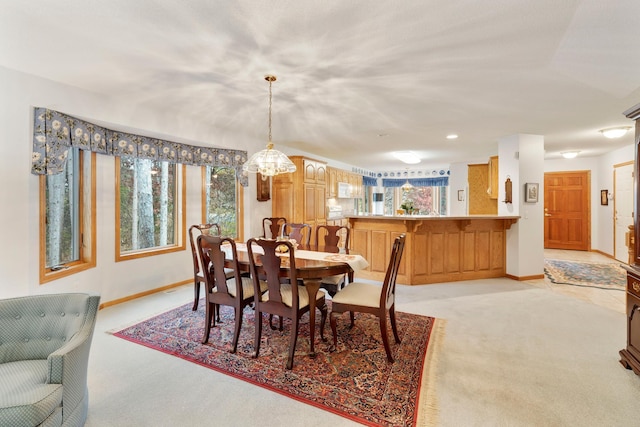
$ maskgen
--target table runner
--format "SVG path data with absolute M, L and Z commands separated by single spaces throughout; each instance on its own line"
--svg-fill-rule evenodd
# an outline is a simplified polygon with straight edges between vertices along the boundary
M 313 260 L 348 263 L 354 272 L 360 270 L 367 268 L 369 265 L 368 261 L 360 255 L 354 254 L 344 254 L 325 252 L 302 250 L 295 250 L 295 256 L 296 258 Z M 236 243 L 236 250 L 238 251 L 247 252 L 247 247 L 245 243 Z M 228 257 L 232 257 L 230 246 L 229 244 L 223 244 L 222 247 Z M 262 247 L 256 246 L 254 248 L 254 252 L 262 254 L 264 253 Z

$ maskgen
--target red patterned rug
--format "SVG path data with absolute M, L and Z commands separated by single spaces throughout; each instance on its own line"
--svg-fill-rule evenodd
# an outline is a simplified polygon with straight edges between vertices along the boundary
M 316 359 L 308 357 L 308 314 L 302 317 L 293 370 L 285 370 L 288 346 L 290 321 L 285 321 L 283 332 L 271 330 L 265 317 L 259 358 L 253 359 L 254 310 L 246 308 L 237 353 L 233 354 L 229 351 L 233 328 L 233 311 L 228 307 L 221 307 L 222 324 L 212 328 L 209 344 L 200 344 L 204 328 L 204 305 L 201 300 L 200 310 L 193 312 L 190 303 L 154 317 L 115 333 L 119 337 L 173 355 L 268 389 L 366 425 L 377 426 L 423 426 L 437 424 L 437 402 L 434 390 L 433 365 L 437 356 L 436 347 L 442 332 L 441 322 L 434 318 L 398 312 L 397 319 L 401 344 L 395 345 L 391 330 L 389 334 L 395 363 L 388 364 L 381 340 L 377 318 L 366 314 L 356 314 L 356 326 L 350 330 L 348 314 L 338 320 L 338 349 L 330 353 L 331 333 L 328 320 L 325 332 L 328 342 L 321 342 L 316 332 Z

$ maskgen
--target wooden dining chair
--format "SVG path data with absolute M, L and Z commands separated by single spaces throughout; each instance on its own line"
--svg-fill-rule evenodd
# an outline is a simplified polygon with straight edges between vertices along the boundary
M 196 224 L 189 227 L 189 238 L 193 261 L 194 279 L 194 303 L 192 308 L 193 312 L 197 310 L 200 296 L 200 284 L 205 282 L 201 259 L 198 254 L 196 246 L 196 240 L 198 236 L 202 234 L 221 235 L 221 229 L 218 223 L 209 223 L 205 224 Z
M 387 333 L 387 311 L 389 315 L 390 321 L 396 343 L 400 343 L 395 316 L 395 298 L 396 280 L 405 242 L 405 234 L 401 235 L 395 238 L 388 267 L 386 273 L 384 281 L 382 286 L 357 281 L 350 284 L 332 298 L 332 311 L 330 317 L 330 322 L 333 335 L 334 347 L 337 348 L 337 336 L 336 321 L 338 316 L 345 312 L 350 311 L 351 329 L 354 325 L 354 312 L 370 313 L 378 317 L 379 321 L 381 334 L 388 361 L 394 363 L 389 344 Z
M 256 320 L 255 337 L 255 352 L 254 357 L 258 357 L 262 330 L 262 314 L 266 313 L 292 319 L 292 323 L 286 369 L 292 369 L 299 326 L 299 321 L 303 314 L 310 310 L 309 295 L 304 285 L 299 285 L 296 272 L 294 249 L 290 242 L 265 239 L 252 239 L 247 240 L 248 257 L 250 262 L 250 270 L 254 287 Z M 322 316 L 320 334 L 324 341 L 324 327 L 326 322 L 328 309 L 325 300 L 325 293 L 319 290 L 314 297 Z M 281 262 L 288 262 L 288 284 L 281 281 Z M 286 255 L 280 256 L 276 254 L 276 248 L 284 244 L 288 250 Z M 263 249 L 264 255 L 259 255 L 259 262 L 255 259 L 254 244 Z M 263 282 L 267 284 L 268 291 L 261 295 L 260 291 Z
M 286 236 L 290 239 L 294 239 L 298 244 L 309 246 L 312 232 L 312 228 L 309 224 L 301 223 L 284 223 L 281 230 L 281 236 Z
M 324 225 L 317 225 L 316 230 L 315 242 L 318 246 L 322 246 L 326 252 L 333 252 L 338 253 L 343 252 L 349 254 L 349 248 L 350 228 L 346 226 Z M 345 285 L 346 279 L 346 275 L 336 275 L 323 278 L 321 282 L 321 287 L 327 290 L 332 297 Z
M 199 255 L 205 265 L 211 265 L 212 268 L 204 269 L 204 274 L 206 289 L 205 329 L 202 341 L 203 345 L 208 342 L 211 327 L 215 327 L 216 321 L 215 312 L 219 313 L 219 306 L 223 305 L 233 307 L 235 326 L 231 352 L 235 354 L 242 324 L 244 308 L 254 302 L 254 294 L 255 290 L 253 282 L 250 277 L 241 275 L 235 242 L 232 238 L 207 235 L 198 235 L 197 244 Z M 225 243 L 229 244 L 231 249 L 231 259 L 227 261 L 229 266 L 225 267 L 226 254 L 220 246 Z M 266 284 L 259 283 L 258 293 L 266 292 Z M 227 277 L 229 270 L 233 273 L 231 277 Z
M 288 221 L 283 217 L 265 217 L 262 221 L 263 231 L 262 238 L 269 238 L 273 239 L 277 238 L 280 234 L 283 223 L 284 224 Z

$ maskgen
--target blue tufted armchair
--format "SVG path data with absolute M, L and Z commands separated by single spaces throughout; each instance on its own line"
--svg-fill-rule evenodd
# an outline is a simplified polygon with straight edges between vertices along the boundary
M 88 411 L 87 367 L 89 353 L 100 297 L 77 293 L 30 296 L 0 300 L 0 426 L 84 426 Z

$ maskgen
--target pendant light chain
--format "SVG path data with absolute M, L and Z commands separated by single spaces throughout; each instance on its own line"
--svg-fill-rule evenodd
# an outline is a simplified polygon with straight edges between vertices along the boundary
M 268 78 L 267 78 L 269 82 L 269 100 L 268 121 L 268 127 L 269 131 L 268 136 L 268 141 L 271 142 L 272 140 L 272 79 Z

